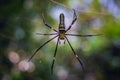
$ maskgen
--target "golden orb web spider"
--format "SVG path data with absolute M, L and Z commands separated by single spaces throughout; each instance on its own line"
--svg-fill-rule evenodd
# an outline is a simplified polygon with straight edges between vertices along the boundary
M 53 30 L 53 31 L 57 33 L 47 34 L 36 33 L 39 35 L 56 35 L 54 37 L 44 43 L 38 48 L 37 48 L 33 54 L 31 56 L 28 61 L 30 61 L 41 48 L 48 43 L 54 39 L 57 38 L 57 41 L 54 54 L 52 63 L 51 68 L 51 74 L 53 74 L 53 71 L 55 60 L 56 55 L 58 47 L 58 44 L 60 44 L 60 40 L 64 40 L 64 44 L 66 40 L 67 41 L 70 47 L 73 52 L 73 53 L 80 64 L 82 68 L 83 71 L 85 71 L 82 61 L 80 59 L 73 48 L 68 38 L 66 37 L 69 36 L 74 36 L 85 37 L 100 36 L 101 34 L 92 35 L 88 35 L 74 34 L 67 34 L 66 32 L 71 29 L 72 25 L 76 22 L 77 18 L 77 16 L 75 11 L 73 8 L 74 13 L 73 20 L 69 27 L 66 29 L 65 28 L 65 23 L 64 22 L 65 18 L 63 13 L 60 14 L 59 19 L 60 19 L 59 22 L 58 31 L 54 29 L 45 22 L 45 19 L 42 13 L 42 16 L 43 22 L 45 25 L 46 26 Z

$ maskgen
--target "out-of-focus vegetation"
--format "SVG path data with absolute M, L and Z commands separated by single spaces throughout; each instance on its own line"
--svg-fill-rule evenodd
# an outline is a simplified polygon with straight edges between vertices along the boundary
M 58 29 L 59 19 L 59 15 L 62 11 L 65 15 L 66 19 L 66 27 L 70 25 L 73 17 L 73 12 L 72 8 L 76 9 L 77 14 L 78 18 L 77 22 L 76 22 L 68 33 L 85 34 L 103 34 L 102 36 L 92 37 L 87 38 L 75 37 L 69 37 L 70 41 L 79 57 L 82 59 L 86 69 L 85 74 L 81 69 L 81 67 L 78 62 L 73 55 L 72 51 L 67 43 L 59 45 L 56 58 L 56 62 L 54 68 L 54 78 L 57 80 L 120 80 L 120 23 L 120 0 L 55 0 L 62 4 L 58 4 L 52 1 L 48 0 L 0 0 L 0 80 L 51 80 L 50 69 L 54 51 L 55 49 L 56 40 L 51 41 L 48 45 L 44 46 L 34 57 L 31 62 L 27 62 L 28 59 L 32 54 L 35 50 L 37 48 L 43 43 L 47 40 L 53 36 L 44 36 L 36 35 L 37 32 L 42 33 L 52 33 L 52 31 L 42 23 L 41 13 L 43 13 L 45 17 L 47 23 L 52 26 L 56 29 Z

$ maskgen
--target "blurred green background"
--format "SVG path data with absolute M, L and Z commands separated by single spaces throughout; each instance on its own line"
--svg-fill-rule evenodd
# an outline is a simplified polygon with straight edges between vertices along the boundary
M 65 16 L 65 20 L 66 28 L 69 26 L 73 18 L 73 7 L 76 11 L 78 19 L 71 29 L 68 33 L 81 34 L 103 34 L 102 36 L 90 37 L 68 37 L 73 47 L 78 55 L 83 61 L 86 71 L 84 74 L 80 65 L 74 56 L 68 44 L 60 44 L 58 48 L 54 70 L 54 79 L 57 80 L 120 80 L 120 0 L 58 0 L 54 1 L 46 0 L 0 0 L 0 80 L 51 80 L 50 68 L 53 58 L 54 51 L 55 49 L 56 39 L 52 41 L 41 49 L 34 57 L 31 62 L 27 62 L 28 59 L 36 49 L 46 41 L 54 36 L 44 36 L 36 35 L 36 33 L 55 33 L 44 25 L 42 21 L 41 14 L 43 13 L 45 17 L 47 23 L 53 27 L 53 28 L 58 29 L 59 19 L 59 14 L 64 12 Z

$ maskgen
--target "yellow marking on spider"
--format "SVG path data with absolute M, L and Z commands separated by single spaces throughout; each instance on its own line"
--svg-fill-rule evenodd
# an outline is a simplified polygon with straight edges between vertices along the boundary
M 63 30 L 58 31 L 60 32 L 59 37 L 60 39 L 64 39 L 65 37 L 65 31 Z
M 78 57 L 78 55 L 75 56 Z
M 60 39 L 64 39 L 65 35 L 64 33 L 60 33 Z

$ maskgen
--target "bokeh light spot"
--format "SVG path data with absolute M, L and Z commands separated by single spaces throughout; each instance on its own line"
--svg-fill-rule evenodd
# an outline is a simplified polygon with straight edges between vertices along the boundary
M 28 60 L 22 60 L 18 65 L 19 70 L 24 71 L 33 72 L 35 68 L 33 63 L 31 62 L 26 61 Z
M 18 54 L 15 52 L 11 51 L 8 56 L 10 61 L 15 64 L 19 62 L 20 58 Z

